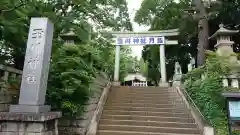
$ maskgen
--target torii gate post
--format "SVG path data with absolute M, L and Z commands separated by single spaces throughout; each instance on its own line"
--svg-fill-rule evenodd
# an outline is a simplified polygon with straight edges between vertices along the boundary
M 116 39 L 116 46 L 115 61 L 114 80 L 114 84 L 115 86 L 119 86 L 120 84 L 119 79 L 120 59 L 120 46 L 123 45 L 133 46 L 140 45 L 150 45 L 159 44 L 160 46 L 160 66 L 161 78 L 159 84 L 159 86 L 168 86 L 166 71 L 165 54 L 165 45 L 174 45 L 178 44 L 178 41 L 176 40 L 168 40 L 164 37 L 176 36 L 179 35 L 178 29 L 172 29 L 170 30 L 153 31 L 141 32 L 111 32 L 111 33 Z
M 114 85 L 120 85 L 119 78 L 120 64 L 120 48 L 121 50 L 120 45 L 116 45 L 116 49 L 115 52 L 116 50 L 115 55 L 115 63 L 114 78 Z

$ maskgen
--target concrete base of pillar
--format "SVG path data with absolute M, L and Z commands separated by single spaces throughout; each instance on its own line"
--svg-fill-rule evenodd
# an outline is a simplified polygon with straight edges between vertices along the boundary
M 119 82 L 114 81 L 113 83 L 112 81 L 112 85 L 115 86 L 120 86 L 122 84 Z
M 5 112 L 1 112 L 0 115 L 0 124 L 1 126 L 0 131 L 0 135 L 58 135 L 58 120 L 61 116 L 61 113 L 59 112 L 36 113 L 21 113 Z
M 51 108 L 51 106 L 47 105 L 10 105 L 10 109 L 9 110 L 10 112 L 14 112 L 18 113 L 23 112 L 38 113 L 49 112 Z
M 174 86 L 180 86 L 181 82 L 182 81 L 173 81 L 173 82 L 172 86 L 176 87 Z
M 169 83 L 165 82 L 159 82 L 159 87 L 169 87 Z

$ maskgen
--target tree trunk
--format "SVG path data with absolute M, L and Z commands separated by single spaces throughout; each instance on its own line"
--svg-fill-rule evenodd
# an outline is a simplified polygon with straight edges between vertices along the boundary
M 203 65 L 205 61 L 206 57 L 205 56 L 205 52 L 208 48 L 208 43 L 209 45 L 208 39 L 209 33 L 208 22 L 207 13 L 203 3 L 202 0 L 193 0 L 194 3 L 196 7 L 196 9 L 198 13 L 199 20 L 198 27 L 198 48 L 197 61 L 197 65 L 198 67 Z
M 197 61 L 197 65 L 198 67 L 203 65 L 205 62 L 206 57 L 205 52 L 208 48 L 208 37 L 209 33 L 207 32 L 209 32 L 208 25 L 208 20 L 204 18 L 205 19 L 200 19 L 199 21 L 199 25 L 198 29 L 199 27 L 198 40 L 198 48 Z

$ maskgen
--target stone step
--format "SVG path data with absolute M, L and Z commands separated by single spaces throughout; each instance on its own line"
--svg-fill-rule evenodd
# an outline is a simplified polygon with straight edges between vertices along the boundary
M 197 134 L 201 133 L 195 128 L 181 128 L 163 127 L 147 126 L 143 126 L 127 125 L 106 125 L 100 124 L 99 129 L 100 130 L 110 130 L 127 131 L 131 131 L 146 132 L 150 132 L 167 133 L 180 133 L 184 134 L 188 133 L 193 134 Z
M 154 121 L 169 122 L 181 122 L 190 123 L 194 123 L 194 120 L 191 118 L 174 117 L 164 117 L 148 116 L 132 115 L 102 115 L 101 119 L 106 119 L 121 120 L 134 120 L 149 121 Z
M 174 89 L 172 88 L 168 88 L 154 87 L 122 87 L 116 88 L 112 87 L 112 90 L 121 91 L 119 90 L 132 91 L 174 91 Z
M 201 135 L 199 134 L 189 134 L 173 133 L 159 133 L 149 132 L 145 132 L 129 131 L 124 131 L 108 130 L 98 130 L 97 135 Z
M 146 90 L 116 90 L 118 91 L 113 90 L 109 93 L 114 94 L 135 94 L 140 95 L 144 94 L 148 95 L 159 94 L 176 94 L 176 91 L 170 90 L 156 90 L 152 91 Z
M 105 107 L 110 107 L 119 106 L 134 107 L 148 107 L 163 108 L 172 108 L 181 107 L 185 107 L 185 105 L 180 103 L 172 104 L 160 104 L 144 103 L 135 103 L 137 102 L 133 103 L 121 103 L 115 102 L 111 103 L 113 102 L 107 102 L 109 103 L 105 104 Z
M 190 112 L 185 105 L 181 98 L 173 88 L 145 87 L 113 87 L 112 91 L 110 92 L 102 114 L 99 122 L 97 135 L 200 135 L 197 125 Z
M 174 106 L 177 105 L 182 104 L 182 100 L 181 102 L 179 101 L 180 102 L 172 101 L 151 101 L 137 100 L 128 100 L 116 101 L 112 100 L 114 101 L 107 100 L 107 103 L 104 105 L 108 106 L 106 105 L 117 104 L 121 104 L 119 105 L 128 104 L 170 104 Z
M 187 128 L 196 128 L 197 130 L 197 124 L 193 123 L 173 122 L 167 122 L 151 121 L 144 121 L 128 120 L 119 120 L 105 119 L 101 119 L 100 121 L 100 125 L 128 125 L 143 126 L 147 126 L 164 127 L 170 127 Z
M 171 100 L 176 99 L 182 99 L 180 97 L 176 96 L 165 96 L 167 95 L 163 96 L 157 96 L 153 97 L 147 96 L 140 96 L 136 95 L 134 96 L 122 95 L 124 96 L 118 95 L 120 96 L 114 95 L 115 96 L 109 95 L 108 99 L 123 99 L 121 98 L 128 99 L 140 99 L 138 100 L 145 99 L 147 100 L 152 99 L 163 99 L 161 100 L 167 99 L 165 100 L 171 99 L 169 100 L 173 99 Z
M 146 116 L 151 116 L 166 117 L 176 117 L 189 118 L 193 117 L 190 114 L 186 113 L 178 113 L 162 112 L 156 112 L 140 111 L 130 111 L 120 110 L 122 111 L 118 110 L 104 110 L 102 116 L 105 115 L 131 115 Z
M 146 90 L 148 91 L 144 90 L 141 91 L 137 90 L 113 90 L 109 93 L 118 94 L 126 94 L 124 93 L 129 94 L 137 94 L 141 95 L 142 94 L 148 95 L 161 94 L 159 95 L 163 94 L 164 96 L 164 94 L 168 95 L 172 95 L 177 94 L 177 91 L 175 90 L 160 90 L 152 91 Z
M 130 90 L 128 89 L 133 90 L 147 90 L 145 89 L 150 90 L 160 90 L 173 89 L 169 87 L 162 87 L 154 86 L 156 87 L 150 86 L 146 87 L 142 87 L 128 86 L 119 86 L 121 87 L 117 86 L 116 87 L 114 86 L 111 87 L 115 90 L 123 89 L 124 90 Z
M 138 103 L 143 104 L 141 103 L 145 104 L 144 103 L 150 104 L 148 103 L 155 104 L 171 104 L 182 103 L 182 100 L 172 100 L 158 99 L 152 100 L 148 99 L 150 100 L 136 99 L 107 99 L 107 103 L 105 104 L 112 103 L 121 103 L 119 104 L 126 103 Z
M 149 91 L 153 91 L 166 90 L 173 90 L 173 88 L 167 87 L 130 87 L 124 90 L 135 90 L 135 91 L 139 90 L 140 92 L 140 90 L 144 91 L 148 90 Z
M 163 108 L 147 107 L 136 107 L 120 106 L 105 106 L 104 109 L 107 110 L 115 110 L 124 111 L 122 110 L 127 111 L 141 111 L 156 112 L 176 112 L 174 113 L 181 112 L 188 112 L 188 111 L 185 107 L 173 108 Z
M 109 95 L 112 97 L 154 97 L 152 98 L 157 97 L 164 97 L 162 98 L 167 97 L 180 97 L 174 93 L 173 94 L 169 93 L 158 93 L 160 94 L 156 93 L 151 94 L 147 93 L 149 94 L 141 93 L 110 93 Z
M 110 100 L 117 100 L 126 99 L 130 99 L 134 100 L 132 99 L 139 100 L 179 100 L 180 102 L 181 98 L 176 96 L 175 97 L 173 96 L 161 96 L 163 97 L 157 96 L 153 97 L 143 96 L 136 96 L 138 95 L 134 96 L 130 96 L 126 95 L 127 96 L 111 96 L 107 99 Z
M 110 99 L 107 99 L 107 103 L 123 103 L 128 102 L 132 102 L 136 103 L 134 102 L 144 103 L 151 104 L 149 103 L 156 104 L 165 104 L 182 103 L 183 101 L 179 99 L 164 99 L 160 98 L 152 99 L 151 98 L 147 99 L 141 98 L 143 99 L 139 98 L 140 99 L 132 98 L 114 98 L 116 99 L 112 98 L 108 98 Z

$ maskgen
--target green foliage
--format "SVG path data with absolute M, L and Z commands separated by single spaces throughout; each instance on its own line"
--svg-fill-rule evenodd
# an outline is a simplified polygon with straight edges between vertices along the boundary
M 180 34 L 178 37 L 179 45 L 172 45 L 166 46 L 166 60 L 167 78 L 170 79 L 173 75 L 174 65 L 177 60 L 181 65 L 184 73 L 186 72 L 187 66 L 189 59 L 189 53 L 195 56 L 196 52 L 196 44 L 193 42 L 196 42 L 195 35 L 196 37 L 196 22 L 190 17 L 185 17 L 185 13 L 184 13 L 183 9 L 187 9 L 190 5 L 191 2 L 188 0 L 181 0 L 177 2 L 173 0 L 144 0 L 140 8 L 136 13 L 135 20 L 137 23 L 150 26 L 150 30 L 163 30 L 180 28 Z M 159 46 L 145 46 L 143 50 L 143 56 L 144 61 L 148 63 L 148 78 L 152 81 L 157 85 L 159 81 L 160 76 L 159 67 Z
M 149 63 L 145 62 L 144 61 L 141 57 L 140 62 L 140 74 L 141 72 L 144 76 L 148 76 L 148 64 Z
M 233 135 L 240 135 L 240 131 L 233 131 Z
M 227 57 L 222 57 L 218 56 L 214 53 L 208 53 L 208 58 L 204 66 L 195 69 L 187 74 L 183 77 L 184 84 L 187 91 L 198 107 L 206 119 L 206 120 L 210 122 L 211 125 L 217 129 L 217 135 L 227 135 L 228 131 L 227 124 L 226 111 L 225 100 L 223 96 L 221 95 L 223 91 L 229 90 L 222 86 L 222 81 L 221 76 L 230 73 L 231 69 L 236 66 L 235 65 L 230 63 L 229 62 Z M 201 77 L 201 75 L 204 75 L 204 78 Z
M 84 103 L 87 101 L 90 92 L 89 87 L 91 83 L 94 76 L 94 71 L 89 59 L 93 59 L 95 56 L 89 56 L 89 52 L 87 51 L 88 45 L 80 46 L 82 45 L 64 45 L 56 51 L 57 52 L 53 55 L 51 68 L 48 85 L 49 85 L 48 94 L 48 102 L 56 109 L 62 109 L 63 113 L 69 113 L 72 115 L 76 114 L 82 111 Z
M 60 110 L 66 115 L 71 115 L 71 116 L 79 114 L 83 111 L 85 103 L 87 102 L 93 91 L 90 86 L 92 86 L 95 78 L 97 74 L 101 71 L 108 73 L 109 78 L 113 75 L 113 72 L 109 72 L 110 70 L 114 71 L 114 51 L 115 51 L 113 46 L 107 42 L 100 44 L 103 39 L 104 38 L 100 38 L 88 44 L 84 44 L 72 45 L 70 44 L 64 45 L 59 48 L 53 53 L 50 74 L 49 78 L 48 85 L 47 97 L 48 103 L 52 105 L 53 109 Z M 121 65 L 124 65 L 120 68 L 121 78 L 119 79 L 123 79 L 124 75 L 132 68 L 127 68 L 126 65 L 133 62 L 130 56 L 126 54 L 127 55 L 121 55 Z M 124 54 L 129 51 L 127 47 L 126 50 L 121 50 Z
M 75 115 L 81 113 L 84 108 L 84 104 L 88 99 L 91 93 L 90 86 L 96 74 L 97 74 L 101 71 L 107 73 L 111 79 L 115 68 L 114 67 L 115 47 L 112 43 L 112 39 L 103 34 L 103 30 L 132 30 L 132 26 L 130 22 L 126 0 L 104 0 L 100 1 L 94 0 L 43 0 L 0 0 L 0 63 L 10 64 L 18 69 L 22 69 L 23 67 L 27 39 L 29 28 L 29 24 L 31 17 L 48 17 L 54 24 L 54 34 L 50 72 L 48 85 L 47 98 L 48 103 L 52 105 L 54 109 L 58 110 L 62 109 L 63 113 L 67 115 Z M 132 70 L 129 64 L 135 60 L 130 55 L 129 48 L 126 47 L 121 50 L 121 64 L 120 71 L 122 79 L 128 71 Z M 63 45 L 63 41 L 58 37 L 63 33 L 68 32 L 70 28 L 73 28 L 75 32 L 80 39 L 79 45 Z
M 137 12 L 135 17 L 135 21 L 139 24 L 150 26 L 150 30 L 158 30 L 173 29 L 177 28 L 181 31 L 178 37 L 179 44 L 174 46 L 166 46 L 166 63 L 167 75 L 168 79 L 173 76 L 174 64 L 177 60 L 180 63 L 184 74 L 187 72 L 187 65 L 189 62 L 189 52 L 195 59 L 197 54 L 198 34 L 197 36 L 198 30 L 198 18 L 196 13 L 188 13 L 183 10 L 196 9 L 191 3 L 194 1 L 190 0 L 181 0 L 177 1 L 173 0 L 143 0 L 140 8 Z M 227 28 L 240 30 L 240 20 L 238 16 L 240 12 L 239 8 L 240 0 L 231 1 L 223 0 L 217 0 L 215 1 L 202 1 L 205 2 L 210 2 L 208 7 L 206 9 L 209 14 L 209 35 L 212 35 L 215 31 L 219 29 L 218 25 L 223 22 Z M 159 70 L 155 70 L 159 67 L 159 52 L 156 46 L 145 46 L 143 52 L 143 57 L 144 61 L 148 62 L 148 78 L 153 81 L 158 82 L 160 77 Z M 239 52 L 240 39 L 239 34 L 234 36 L 232 40 L 236 42 L 233 46 L 235 52 Z M 216 42 L 211 40 L 210 39 L 209 44 L 210 44 L 208 50 L 213 50 Z
M 120 56 L 120 81 L 123 81 L 124 77 L 129 73 L 133 73 L 134 72 L 139 71 L 139 59 L 138 61 L 137 57 L 134 57 L 130 54 L 132 54 L 132 51 L 130 47 L 123 46 L 121 47 Z
M 53 52 L 59 47 L 59 34 L 63 32 L 67 32 L 70 28 L 74 28 L 79 36 L 82 42 L 87 42 L 89 39 L 89 35 L 94 34 L 90 32 L 90 31 L 93 26 L 97 31 L 101 31 L 102 29 L 117 30 L 132 30 L 127 8 L 127 4 L 125 0 L 105 0 L 101 1 L 91 0 L 82 0 L 78 1 L 74 0 L 10 0 L 0 0 L 0 49 L 10 50 L 10 56 L 4 53 L 0 53 L 0 61 L 3 63 L 5 59 L 11 60 L 12 63 L 7 62 L 7 64 L 11 64 L 15 67 L 19 69 L 23 69 L 24 57 L 28 33 L 30 18 L 33 17 L 47 17 L 54 22 L 54 33 Z

